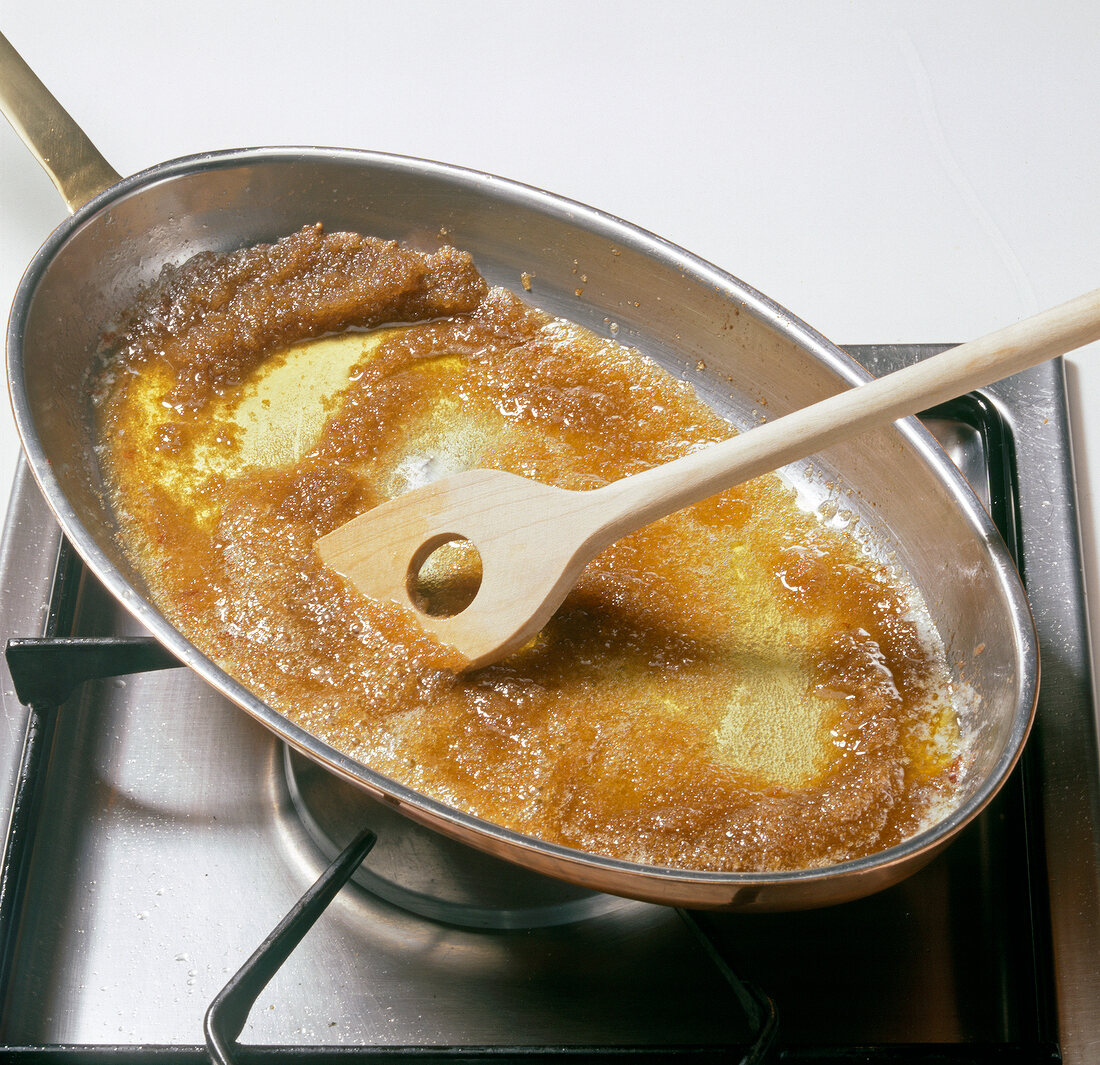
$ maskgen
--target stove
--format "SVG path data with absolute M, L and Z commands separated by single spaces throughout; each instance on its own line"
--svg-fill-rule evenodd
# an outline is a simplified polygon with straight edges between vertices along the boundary
M 404 822 L 296 754 L 163 653 L 81 566 L 22 466 L 16 481 L 0 550 L 0 610 L 8 651 L 0 742 L 0 802 L 10 818 L 0 875 L 0 1057 L 15 1062 L 279 1061 L 722 1060 L 814 1062 L 1095 1062 L 1100 1060 L 1100 772 L 1062 365 L 1057 361 L 927 413 L 925 420 L 986 501 L 1022 571 L 1039 630 L 1043 677 L 1037 722 L 1021 764 L 992 806 L 928 867 L 886 892 L 829 909 L 774 915 L 691 913 L 566 888 L 467 851 Z M 851 347 L 868 369 L 880 374 L 942 349 L 943 345 Z

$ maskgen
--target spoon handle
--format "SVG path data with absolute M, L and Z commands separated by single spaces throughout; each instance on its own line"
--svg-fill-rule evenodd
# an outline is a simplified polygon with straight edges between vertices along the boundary
M 735 485 L 812 454 L 856 434 L 912 414 L 1028 368 L 1100 338 L 1100 289 L 877 379 L 869 381 L 709 447 L 601 488 L 596 493 L 605 509 L 595 543 L 605 545 L 658 518 Z

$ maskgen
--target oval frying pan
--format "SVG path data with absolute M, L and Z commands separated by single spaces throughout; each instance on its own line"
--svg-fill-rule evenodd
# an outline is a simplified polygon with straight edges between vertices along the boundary
M 292 747 L 423 825 L 520 866 L 593 889 L 666 904 L 741 910 L 795 909 L 841 902 L 886 887 L 922 866 L 986 805 L 1013 769 L 1030 728 L 1038 689 L 1037 643 L 1022 585 L 998 533 L 965 480 L 915 419 L 825 451 L 798 475 L 824 496 L 842 484 L 843 505 L 859 515 L 883 555 L 902 565 L 925 596 L 931 615 L 973 695 L 961 724 L 972 739 L 973 760 L 960 803 L 940 823 L 877 855 L 827 868 L 780 873 L 719 873 L 645 866 L 542 842 L 470 816 L 375 773 L 290 723 L 197 651 L 152 605 L 140 574 L 118 547 L 116 518 L 107 502 L 96 454 L 88 381 L 99 334 L 162 269 L 204 250 L 223 251 L 280 237 L 312 222 L 434 248 L 442 239 L 472 253 L 488 282 L 518 288 L 523 277 L 535 280 L 531 297 L 542 309 L 632 344 L 692 383 L 703 398 L 736 424 L 751 425 L 763 398 L 771 415 L 783 414 L 866 379 L 866 374 L 826 339 L 750 286 L 660 238 L 597 210 L 505 179 L 436 162 L 363 151 L 311 148 L 266 148 L 212 153 L 170 161 L 121 180 L 5 41 L 0 38 L 0 93 L 6 113 L 39 157 L 74 213 L 47 240 L 30 264 L 16 294 L 6 340 L 12 406 L 30 468 L 67 536 L 98 578 L 171 652 Z

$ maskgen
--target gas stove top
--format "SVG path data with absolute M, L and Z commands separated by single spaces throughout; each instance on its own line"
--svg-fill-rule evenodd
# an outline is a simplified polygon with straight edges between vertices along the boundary
M 9 659 L 0 742 L 0 802 L 11 817 L 0 878 L 0 1053 L 6 1060 L 91 1062 L 204 1061 L 210 1052 L 250 1060 L 650 1059 L 905 1062 L 1100 1061 L 1100 773 L 1061 365 L 1054 362 L 927 414 L 926 421 L 983 496 L 1020 564 L 1039 629 L 1043 679 L 1036 726 L 1021 765 L 993 805 L 926 869 L 876 897 L 824 910 L 772 915 L 695 914 L 568 889 L 475 855 L 407 824 L 280 745 L 273 736 L 159 651 L 75 559 L 24 468 L 16 480 L 0 557 L 0 606 Z M 850 348 L 871 371 L 881 374 L 940 348 L 918 345 Z M 344 866 L 328 865 L 365 828 L 378 837 L 370 854 L 345 852 Z M 290 928 L 236 978 L 238 971 L 289 913 Z

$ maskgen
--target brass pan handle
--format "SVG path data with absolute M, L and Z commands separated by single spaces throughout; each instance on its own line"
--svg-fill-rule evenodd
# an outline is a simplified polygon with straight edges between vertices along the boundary
M 0 109 L 52 180 L 72 212 L 120 180 L 120 176 L 107 162 L 72 118 L 42 83 L 6 38 L 0 33 Z

